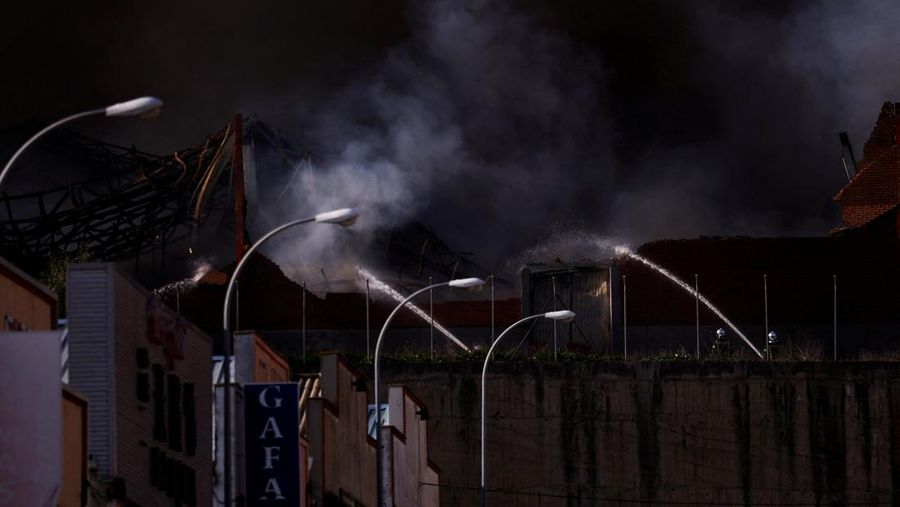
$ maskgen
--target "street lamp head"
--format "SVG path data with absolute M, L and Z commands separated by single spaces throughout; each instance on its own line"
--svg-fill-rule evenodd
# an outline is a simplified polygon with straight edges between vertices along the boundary
M 149 96 L 145 96 L 123 102 L 118 103 L 108 106 L 105 110 L 106 116 L 124 117 L 127 116 L 151 116 L 156 114 L 164 103 L 158 98 Z
M 452 280 L 447 284 L 451 287 L 460 288 L 478 288 L 482 287 L 485 283 L 483 279 L 472 277 L 474 278 L 470 278 L 456 279 Z
M 564 322 L 570 322 L 574 320 L 577 315 L 573 312 L 568 310 L 562 310 L 558 311 L 553 311 L 545 313 L 543 317 L 553 320 L 556 320 Z
M 327 223 L 340 225 L 346 227 L 353 225 L 357 221 L 359 214 L 357 210 L 353 208 L 344 208 L 342 209 L 320 213 L 315 216 L 315 222 L 320 223 Z

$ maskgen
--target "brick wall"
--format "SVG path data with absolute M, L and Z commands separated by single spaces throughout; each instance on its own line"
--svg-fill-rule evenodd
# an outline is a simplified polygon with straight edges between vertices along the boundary
M 853 179 L 834 199 L 842 206 L 842 220 L 845 225 L 855 228 L 860 227 L 897 207 L 900 202 L 900 146 L 898 146 L 898 132 L 900 132 L 900 117 L 896 113 L 896 103 L 885 102 L 863 151 L 864 155 L 858 166 L 858 173 Z

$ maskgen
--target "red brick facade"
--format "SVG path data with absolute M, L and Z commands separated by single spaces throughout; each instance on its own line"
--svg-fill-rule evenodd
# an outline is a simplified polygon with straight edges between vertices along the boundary
M 843 224 L 851 228 L 859 228 L 888 213 L 895 213 L 900 203 L 900 146 L 897 141 L 900 134 L 900 103 L 885 102 L 863 151 L 864 155 L 859 165 L 857 175 L 833 198 L 841 205 Z

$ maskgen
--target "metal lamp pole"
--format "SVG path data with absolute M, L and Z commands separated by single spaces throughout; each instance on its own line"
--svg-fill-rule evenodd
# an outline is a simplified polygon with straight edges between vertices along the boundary
M 514 328 L 527 321 L 540 318 L 547 318 L 556 321 L 570 322 L 575 318 L 576 314 L 568 310 L 559 310 L 525 317 L 506 328 L 493 342 L 485 358 L 482 375 L 481 392 L 481 476 L 480 489 L 481 503 L 482 507 L 486 506 L 486 468 L 485 464 L 486 432 L 486 376 L 488 364 L 495 348 L 504 336 Z
M 429 285 L 413 293 L 397 305 L 384 323 L 377 339 L 374 354 L 374 395 L 376 430 L 376 463 L 377 485 L 377 499 L 379 507 L 393 507 L 386 504 L 387 492 L 383 479 L 384 471 L 382 466 L 383 446 L 380 401 L 380 350 L 384 336 L 389 325 L 398 312 L 411 300 L 416 296 L 439 287 L 446 286 L 460 288 L 474 288 L 482 286 L 485 282 L 479 278 L 466 278 L 462 279 L 456 279 L 446 282 Z
M 90 110 L 74 114 L 61 119 L 41 130 L 30 138 L 13 154 L 0 173 L 0 186 L 15 162 L 27 148 L 46 133 L 62 125 L 77 119 L 89 116 L 103 114 L 108 117 L 145 116 L 151 115 L 161 108 L 163 103 L 160 99 L 148 96 L 134 99 L 124 102 L 114 104 L 105 108 Z
M 232 351 L 230 321 L 230 305 L 233 289 L 242 269 L 252 253 L 273 236 L 291 227 L 309 223 L 324 223 L 350 226 L 355 222 L 359 215 L 355 209 L 347 208 L 329 212 L 321 213 L 311 217 L 288 222 L 269 231 L 250 247 L 238 263 L 229 280 L 226 290 L 223 308 L 223 355 L 223 370 L 225 377 L 225 383 L 223 416 L 224 452 L 224 507 L 231 507 L 232 502 L 231 479 L 231 371 L 230 363 Z

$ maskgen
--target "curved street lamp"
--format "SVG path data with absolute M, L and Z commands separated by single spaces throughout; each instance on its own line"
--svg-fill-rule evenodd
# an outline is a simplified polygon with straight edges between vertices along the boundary
M 527 321 L 542 318 L 546 318 L 557 321 L 569 322 L 575 319 L 576 315 L 574 312 L 567 310 L 560 310 L 525 317 L 506 328 L 493 342 L 486 356 L 483 368 L 481 388 L 481 480 L 480 487 L 482 507 L 486 506 L 486 478 L 485 457 L 486 439 L 485 441 L 486 425 L 486 388 L 485 388 L 487 368 L 494 349 L 503 337 L 514 328 Z
M 0 173 L 0 186 L 15 161 L 31 144 L 48 132 L 66 123 L 83 117 L 101 114 L 110 117 L 145 116 L 151 116 L 161 108 L 163 103 L 160 99 L 150 96 L 146 96 L 119 103 L 113 104 L 105 108 L 96 109 L 82 112 L 65 117 L 46 127 L 27 140 L 12 156 Z
M 454 288 L 476 288 L 484 285 L 484 279 L 474 278 L 453 279 L 447 282 L 436 283 L 425 287 L 413 293 L 402 301 L 396 306 L 383 325 L 376 342 L 374 357 L 374 391 L 376 434 L 376 456 L 377 494 L 379 507 L 392 507 L 386 505 L 387 492 L 383 480 L 383 469 L 381 461 L 383 455 L 381 431 L 382 429 L 379 391 L 380 385 L 379 361 L 380 357 L 379 353 L 384 335 L 389 325 L 400 309 L 416 296 L 438 287 L 447 286 Z
M 224 423 L 223 427 L 224 441 L 224 505 L 231 506 L 231 410 L 231 370 L 230 366 L 231 354 L 230 305 L 234 284 L 250 255 L 271 237 L 289 228 L 308 223 L 316 223 L 335 224 L 346 227 L 355 223 L 359 215 L 358 211 L 350 207 L 318 214 L 312 217 L 291 221 L 274 228 L 263 236 L 248 249 L 236 266 L 229 280 L 226 290 L 223 308 L 223 329 L 224 333 L 223 354 L 223 368 L 225 379 L 224 404 L 223 413 Z

